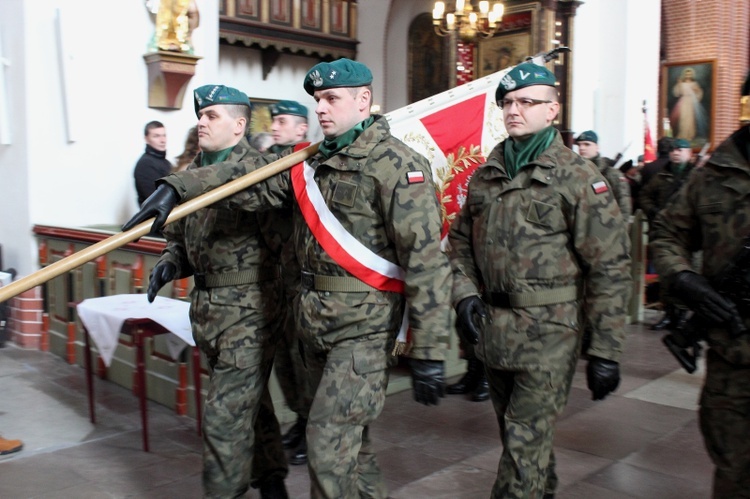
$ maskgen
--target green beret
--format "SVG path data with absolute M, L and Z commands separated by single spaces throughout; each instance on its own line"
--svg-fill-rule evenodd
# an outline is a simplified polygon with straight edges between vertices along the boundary
M 555 86 L 556 80 L 554 74 L 545 67 L 528 62 L 524 62 L 514 67 L 501 79 L 495 94 L 496 102 L 502 100 L 507 93 L 529 86 L 538 85 Z
M 685 139 L 676 139 L 672 144 L 672 149 L 688 148 L 692 148 L 689 142 Z
M 244 93 L 234 88 L 221 85 L 204 85 L 194 90 L 194 104 L 196 116 L 201 109 L 218 104 L 227 105 L 242 105 L 251 106 L 248 96 Z
M 307 73 L 304 82 L 304 88 L 307 93 L 313 95 L 316 90 L 322 90 L 341 87 L 358 87 L 370 85 L 373 79 L 370 69 L 362 63 L 348 59 L 343 58 L 332 62 L 323 62 L 316 65 Z
M 273 104 L 270 108 L 270 113 L 272 117 L 279 115 L 293 115 L 308 118 L 308 109 L 296 101 L 288 100 L 283 100 Z
M 598 138 L 597 134 L 593 131 L 592 130 L 588 130 L 581 133 L 576 140 L 576 142 L 580 142 L 587 141 L 589 142 L 598 143 Z

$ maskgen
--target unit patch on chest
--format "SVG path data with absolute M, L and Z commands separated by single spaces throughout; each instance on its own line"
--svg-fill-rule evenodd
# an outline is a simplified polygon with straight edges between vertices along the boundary
M 335 185 L 332 201 L 349 207 L 353 207 L 355 202 L 357 189 L 358 186 L 354 183 L 340 180 Z
M 554 209 L 554 206 L 549 204 L 538 201 L 533 200 L 526 217 L 529 222 L 542 225 L 549 225 L 549 221 L 544 221 Z

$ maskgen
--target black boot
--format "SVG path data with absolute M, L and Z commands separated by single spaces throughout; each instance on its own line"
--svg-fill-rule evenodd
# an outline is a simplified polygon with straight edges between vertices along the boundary
M 456 383 L 446 387 L 446 394 L 465 394 L 473 392 L 477 386 L 482 365 L 480 361 L 475 358 L 467 359 L 467 371 L 463 377 Z
M 280 478 L 275 478 L 261 482 L 259 489 L 261 499 L 289 499 L 289 497 L 285 485 L 284 480 Z
M 290 458 L 288 462 L 292 465 L 302 465 L 307 463 L 307 446 L 306 439 L 303 438 L 301 442 Z
M 292 449 L 297 447 L 305 438 L 305 431 L 307 419 L 298 416 L 297 420 L 287 433 L 282 436 L 282 444 L 285 449 Z
M 674 307 L 670 306 L 666 306 L 664 314 L 661 320 L 650 327 L 651 330 L 656 331 L 660 331 L 669 328 L 672 323 L 672 317 L 674 313 Z
M 484 368 L 483 364 L 478 360 L 479 366 L 478 372 L 479 370 L 477 385 L 472 394 L 471 400 L 476 402 L 480 402 L 488 400 L 490 398 L 488 382 Z

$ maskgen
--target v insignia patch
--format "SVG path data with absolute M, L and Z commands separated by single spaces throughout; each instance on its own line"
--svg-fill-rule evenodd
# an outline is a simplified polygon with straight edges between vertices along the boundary
M 521 70 L 520 73 L 521 79 L 524 80 L 531 74 L 529 73 L 523 73 L 525 72 Z

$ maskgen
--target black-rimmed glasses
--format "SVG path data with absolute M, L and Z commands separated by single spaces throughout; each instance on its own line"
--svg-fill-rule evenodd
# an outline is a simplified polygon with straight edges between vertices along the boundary
M 502 109 L 511 107 L 513 103 L 517 104 L 519 108 L 524 110 L 528 109 L 533 106 L 540 104 L 547 103 L 551 103 L 551 100 L 544 100 L 529 98 L 523 98 L 519 99 L 504 99 L 497 101 L 497 105 Z

